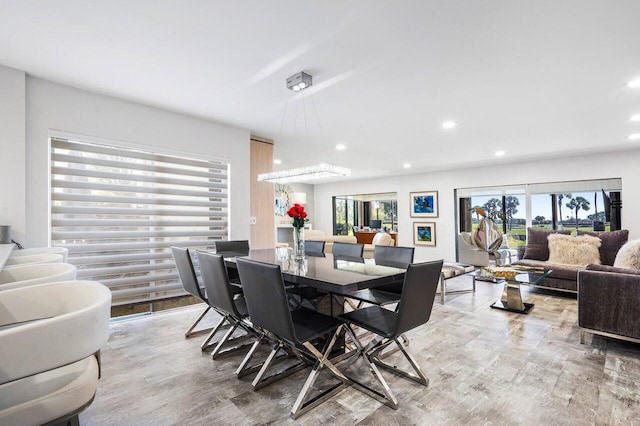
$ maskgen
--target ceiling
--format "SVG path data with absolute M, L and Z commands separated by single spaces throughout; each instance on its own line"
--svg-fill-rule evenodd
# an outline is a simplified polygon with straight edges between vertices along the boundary
M 284 162 L 276 170 L 323 160 L 352 168 L 352 178 L 414 173 L 537 158 L 636 148 L 640 143 L 627 140 L 630 133 L 640 133 L 640 122 L 628 122 L 629 115 L 640 112 L 640 89 L 626 88 L 625 83 L 640 76 L 640 0 L 541 0 L 533 2 L 500 0 L 468 1 L 417 0 L 413 1 L 348 0 L 299 1 L 123 0 L 113 1 L 61 0 L 50 2 L 28 0 L 0 1 L 0 63 L 52 81 L 232 125 L 275 140 L 275 156 Z M 302 69 L 313 75 L 315 85 L 297 95 L 284 87 L 286 78 Z M 440 126 L 444 120 L 454 120 L 458 126 L 448 131 Z M 503 158 L 493 156 L 498 149 L 507 152 Z M 334 150 L 338 142 L 347 146 L 345 151 Z

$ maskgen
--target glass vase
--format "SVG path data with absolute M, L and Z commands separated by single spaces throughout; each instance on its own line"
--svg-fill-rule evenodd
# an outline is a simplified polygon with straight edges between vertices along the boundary
M 305 255 L 304 238 L 304 227 L 299 228 L 295 227 L 293 229 L 293 256 L 294 260 L 303 260 Z

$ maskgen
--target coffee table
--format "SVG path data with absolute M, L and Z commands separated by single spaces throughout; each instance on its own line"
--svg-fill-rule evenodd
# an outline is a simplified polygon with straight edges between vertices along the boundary
M 523 285 L 538 285 L 554 271 L 534 268 L 521 269 L 516 267 L 511 267 L 521 272 L 512 279 L 501 277 L 490 277 L 482 276 L 481 270 L 476 270 L 468 275 L 472 275 L 475 284 L 475 280 L 480 280 L 503 284 L 503 290 L 501 299 L 490 305 L 492 308 L 504 310 L 517 313 L 526 314 L 534 307 L 534 303 L 529 303 L 523 302 L 520 287 Z

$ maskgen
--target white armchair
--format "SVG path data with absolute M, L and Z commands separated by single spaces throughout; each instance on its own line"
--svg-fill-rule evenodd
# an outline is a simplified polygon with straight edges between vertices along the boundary
M 5 263 L 5 267 L 10 267 L 18 265 L 37 264 L 59 263 L 63 263 L 63 257 L 62 255 L 50 253 L 51 254 L 43 253 L 44 254 L 24 255 L 26 256 L 9 257 Z
M 63 263 L 55 263 L 51 264 L 20 265 L 11 267 L 6 267 L 0 270 L 0 291 L 53 282 L 72 280 L 76 279 L 77 269 L 74 265 Z
M 99 351 L 108 340 L 111 297 L 109 289 L 99 283 L 90 281 L 67 281 L 20 288 L 0 292 L 0 352 L 2 356 L 0 364 L 0 425 L 36 425 L 77 421 L 77 414 L 92 402 L 94 397 L 99 376 Z
M 502 265 L 510 263 L 512 254 L 507 245 L 507 239 L 504 238 L 502 245 L 499 249 L 490 253 L 479 248 L 476 244 L 473 237 L 473 233 L 469 232 L 462 232 L 458 234 L 458 262 L 461 263 L 482 267 L 487 266 L 491 263 Z
M 383 232 L 379 232 L 373 237 L 372 244 L 365 244 L 364 251 L 364 258 L 372 258 L 374 250 L 376 245 L 387 246 L 394 246 L 395 242 L 391 236 L 387 233 Z
M 37 248 L 30 248 L 18 250 L 13 250 L 10 257 L 15 258 L 23 256 L 28 256 L 42 254 L 57 254 L 62 256 L 63 258 L 62 262 L 66 263 L 68 255 L 68 249 L 63 247 L 39 247 Z

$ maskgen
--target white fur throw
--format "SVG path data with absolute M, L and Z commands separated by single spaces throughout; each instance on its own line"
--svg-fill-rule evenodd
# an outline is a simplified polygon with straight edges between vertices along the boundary
M 633 240 L 629 241 L 623 245 L 616 256 L 615 261 L 613 266 L 618 267 L 630 269 L 640 269 L 640 240 Z
M 601 264 L 599 249 L 602 243 L 600 238 L 587 235 L 583 235 L 576 237 L 560 234 L 551 234 L 548 236 L 549 258 L 549 263 L 572 265 L 585 266 L 589 264 Z

